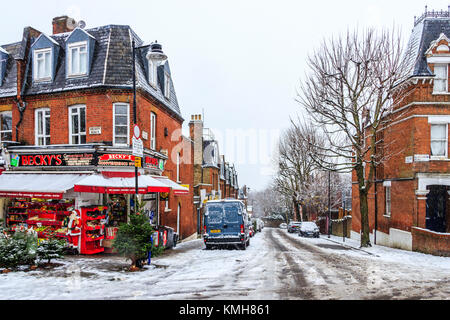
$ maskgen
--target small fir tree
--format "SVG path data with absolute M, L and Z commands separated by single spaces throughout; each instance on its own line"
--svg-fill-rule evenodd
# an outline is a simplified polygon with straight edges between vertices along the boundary
M 55 239 L 50 239 L 41 242 L 36 251 L 38 260 L 46 260 L 49 265 L 52 259 L 64 258 L 64 256 L 66 244 L 64 241 Z
M 116 238 L 114 239 L 113 246 L 118 252 L 120 254 L 131 260 L 131 267 L 135 267 L 142 268 L 142 261 L 146 259 L 152 248 L 152 245 L 150 240 L 153 233 L 153 229 L 147 216 L 143 212 L 143 204 L 138 203 L 138 209 L 136 214 L 132 213 L 130 216 L 130 222 L 119 226 Z

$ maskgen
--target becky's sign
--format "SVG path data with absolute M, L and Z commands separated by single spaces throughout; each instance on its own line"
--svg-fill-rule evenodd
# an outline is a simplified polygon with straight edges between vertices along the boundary
M 57 153 L 59 154 L 31 154 L 17 155 L 13 157 L 11 163 L 13 166 L 28 167 L 32 167 L 37 166 L 44 167 L 49 166 L 49 167 L 72 166 L 88 166 L 95 165 L 94 155 L 89 153 L 75 154 Z

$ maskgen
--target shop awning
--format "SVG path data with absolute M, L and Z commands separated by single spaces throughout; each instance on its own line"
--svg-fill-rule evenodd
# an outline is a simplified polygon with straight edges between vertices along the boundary
M 163 176 L 151 176 L 154 178 L 159 181 L 164 183 L 166 186 L 170 187 L 175 195 L 184 195 L 189 194 L 189 189 L 171 180 L 167 177 Z
M 13 198 L 27 197 L 51 199 L 62 199 L 65 192 L 73 188 L 76 183 L 87 176 L 84 174 L 38 174 L 32 173 L 28 174 L 16 173 L 7 174 L 5 173 L 0 176 L 0 197 L 15 197 Z
M 118 194 L 135 194 L 135 177 L 106 177 L 100 174 L 93 174 L 76 183 L 74 187 L 75 192 L 99 193 Z M 143 194 L 154 192 L 169 192 L 170 188 L 165 184 L 147 175 L 140 175 L 138 178 L 138 193 Z

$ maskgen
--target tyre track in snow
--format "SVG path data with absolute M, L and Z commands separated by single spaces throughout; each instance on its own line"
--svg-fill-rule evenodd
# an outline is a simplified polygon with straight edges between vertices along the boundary
M 279 260 L 284 260 L 287 265 L 283 270 L 282 274 L 278 275 L 280 282 L 286 285 L 278 291 L 281 298 L 296 299 L 316 299 L 312 289 L 308 283 L 305 276 L 305 270 L 303 270 L 291 255 L 287 247 L 276 239 L 273 234 L 274 230 L 270 227 L 268 237 L 270 241 L 269 244 L 274 247 L 274 249 L 280 252 L 277 256 Z M 293 284 L 286 280 L 287 276 L 292 276 L 294 280 L 294 284 Z

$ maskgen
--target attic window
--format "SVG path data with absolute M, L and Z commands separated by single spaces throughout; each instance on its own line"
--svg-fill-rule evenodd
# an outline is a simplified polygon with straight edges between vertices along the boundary
M 170 97 L 170 75 L 166 72 L 165 71 L 164 84 L 164 95 L 168 100 Z
M 51 80 L 52 76 L 51 77 L 52 57 L 52 51 L 51 47 L 46 49 L 34 50 L 34 80 Z
M 87 42 L 76 42 L 78 43 L 68 44 L 68 76 L 78 76 L 87 75 L 88 63 Z
M 149 83 L 153 86 L 156 87 L 157 71 L 157 70 L 155 62 L 150 59 L 149 58 L 148 63 Z
M 435 76 L 433 92 L 436 93 L 446 93 L 448 90 L 448 64 L 435 64 L 434 69 Z

